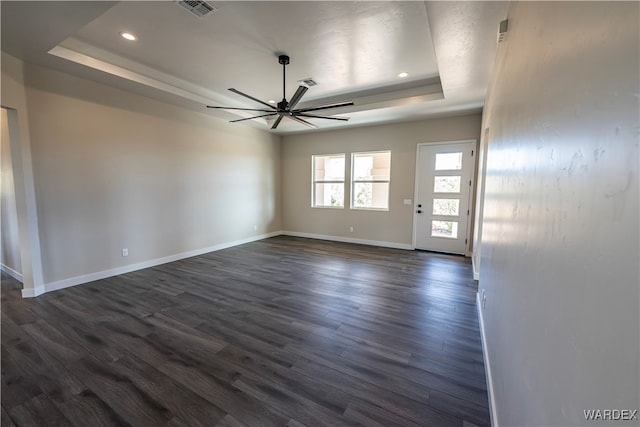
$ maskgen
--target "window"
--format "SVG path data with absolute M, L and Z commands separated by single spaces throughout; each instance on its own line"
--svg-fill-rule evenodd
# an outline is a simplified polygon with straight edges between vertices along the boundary
M 462 152 L 455 152 L 453 153 L 437 153 L 435 158 L 436 160 L 435 169 L 436 171 L 443 170 L 462 170 Z
M 434 176 L 434 184 L 433 191 L 434 195 L 433 202 L 432 215 L 440 217 L 431 221 L 432 225 L 431 236 L 453 239 L 458 239 L 458 222 L 446 217 L 454 217 L 458 218 L 460 215 L 460 205 L 461 181 L 462 175 L 455 175 L 461 173 L 463 152 L 453 152 L 451 153 L 437 153 L 435 156 L 435 171 L 438 171 L 440 175 Z
M 345 166 L 345 154 L 335 154 L 333 155 L 320 155 L 312 156 L 313 172 L 312 207 L 331 207 L 340 208 L 344 207 L 344 188 Z
M 434 193 L 460 193 L 461 180 L 461 176 L 434 176 Z
M 351 196 L 351 209 L 358 209 L 388 210 L 389 203 L 390 169 L 391 151 L 380 151 L 378 152 L 365 152 L 352 154 L 352 166 L 351 175 L 352 179 Z
M 432 237 L 438 237 L 453 238 L 453 239 L 457 238 L 458 232 L 458 221 L 441 221 L 433 220 L 432 223 Z

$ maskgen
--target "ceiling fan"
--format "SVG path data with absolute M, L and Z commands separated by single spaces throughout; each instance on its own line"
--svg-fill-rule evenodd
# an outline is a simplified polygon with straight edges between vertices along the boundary
M 286 101 L 285 85 L 286 67 L 290 62 L 289 56 L 285 55 L 278 55 L 278 61 L 283 67 L 283 99 L 275 106 L 260 100 L 233 88 L 228 90 L 264 105 L 269 108 L 260 109 L 211 106 L 207 105 L 207 108 L 248 111 L 264 113 L 256 116 L 229 121 L 232 123 L 259 118 L 273 116 L 278 116 L 270 129 L 276 129 L 284 117 L 313 128 L 319 127 L 303 118 L 315 118 L 344 121 L 348 121 L 349 117 L 319 115 L 314 113 L 317 111 L 341 107 L 354 105 L 353 101 L 347 101 L 334 103 L 313 107 L 299 108 L 295 108 L 299 101 L 309 88 L 304 85 L 300 85 L 292 97 L 290 101 Z

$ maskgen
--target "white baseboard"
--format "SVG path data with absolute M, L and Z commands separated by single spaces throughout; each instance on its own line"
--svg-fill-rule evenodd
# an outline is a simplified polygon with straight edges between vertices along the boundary
M 483 314 L 480 293 L 477 291 L 476 298 L 476 305 L 478 314 L 484 360 L 488 394 L 491 424 L 492 427 L 499 427 L 496 408 L 492 379 L 491 366 L 487 347 L 484 324 Z
M 480 278 L 480 274 L 479 267 L 480 266 L 476 265 L 475 258 L 472 253 L 471 257 L 472 261 L 473 275 L 473 279 L 475 280 L 479 280 Z
M 40 285 L 40 287 L 21 289 L 21 294 L 23 298 L 31 298 L 36 297 L 45 293 L 46 291 L 44 287 Z
M 358 239 L 339 236 L 324 235 L 289 231 L 282 231 L 281 234 L 288 236 L 298 237 L 315 239 L 333 241 L 367 245 L 399 249 L 410 250 L 416 249 L 412 245 L 392 242 L 378 241 L 362 239 Z
M 1 270 L 18 281 L 22 283 L 23 279 L 23 277 L 21 273 L 3 264 L 0 264 L 0 270 Z
M 337 236 L 322 235 L 306 233 L 301 233 L 289 231 L 277 231 L 247 238 L 186 252 L 115 268 L 47 283 L 40 287 L 24 289 L 22 291 L 22 297 L 27 298 L 36 297 L 42 294 L 82 284 L 115 276 L 176 261 L 187 258 L 236 246 L 280 235 L 284 235 L 325 240 L 359 244 L 409 250 L 415 249 L 409 244 L 403 244 L 399 243 L 349 238 Z
M 61 280 L 44 284 L 43 288 L 23 289 L 22 294 L 23 298 L 35 297 L 44 293 L 58 290 L 94 281 L 127 273 L 179 260 L 244 244 L 276 236 L 282 233 L 277 231 L 221 244 L 168 256 L 125 266 Z

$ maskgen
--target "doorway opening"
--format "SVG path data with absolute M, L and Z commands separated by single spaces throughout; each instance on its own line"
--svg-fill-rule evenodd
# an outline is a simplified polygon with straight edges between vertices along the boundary
M 5 273 L 21 282 L 23 281 L 22 274 L 22 262 L 21 257 L 17 207 L 12 158 L 11 141 L 9 129 L 9 117 L 8 110 L 4 107 L 0 109 L 0 123 L 1 127 L 0 144 L 0 269 Z

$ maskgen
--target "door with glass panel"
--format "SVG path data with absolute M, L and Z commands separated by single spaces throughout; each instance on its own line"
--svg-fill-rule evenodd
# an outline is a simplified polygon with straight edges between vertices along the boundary
M 416 248 L 420 249 L 459 254 L 466 254 L 468 246 L 472 182 L 475 165 L 474 153 L 476 148 L 476 141 L 455 143 L 437 144 L 419 144 L 418 149 L 415 212 Z

